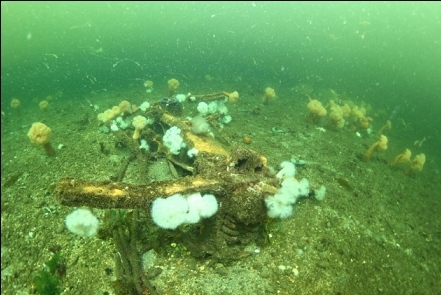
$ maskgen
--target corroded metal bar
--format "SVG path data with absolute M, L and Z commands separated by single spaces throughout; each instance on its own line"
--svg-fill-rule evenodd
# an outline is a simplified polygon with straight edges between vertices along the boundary
M 86 206 L 96 208 L 131 208 L 148 209 L 153 201 L 159 197 L 167 197 L 177 193 L 184 194 L 188 194 L 197 192 L 218 193 L 223 191 L 219 181 L 220 180 L 208 179 L 198 176 L 193 177 L 184 177 L 176 180 L 158 181 L 143 185 L 134 185 L 125 183 L 105 181 L 104 182 L 90 181 L 72 178 L 64 178 L 60 179 L 54 191 L 57 200 L 60 204 L 68 206 Z
M 229 153 L 219 142 L 215 141 L 213 137 L 207 134 L 203 135 L 197 135 L 192 133 L 190 125 L 185 123 L 189 121 L 182 121 L 182 119 L 171 115 L 166 113 L 164 113 L 161 118 L 162 122 L 170 126 L 176 126 L 181 129 L 182 134 L 184 141 L 189 148 L 196 148 L 200 152 L 205 152 L 210 153 L 216 155 L 224 155 L 228 157 Z
M 187 97 L 193 97 L 197 100 L 211 101 L 216 100 L 224 99 L 226 95 L 225 96 L 225 92 L 217 92 L 215 93 L 207 94 L 191 95 Z

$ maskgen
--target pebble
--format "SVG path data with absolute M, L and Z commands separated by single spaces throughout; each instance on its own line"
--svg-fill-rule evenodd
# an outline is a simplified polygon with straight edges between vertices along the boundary
M 286 270 L 286 266 L 282 265 L 279 265 L 278 268 L 280 271 L 285 271 Z
M 299 272 L 297 268 L 293 268 L 293 274 L 294 276 L 298 276 L 299 274 Z

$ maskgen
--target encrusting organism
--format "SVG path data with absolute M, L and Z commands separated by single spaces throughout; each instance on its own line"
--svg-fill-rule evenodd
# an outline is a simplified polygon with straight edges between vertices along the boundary
M 379 135 L 382 135 L 385 131 L 390 130 L 392 126 L 391 125 L 391 121 L 388 120 L 385 125 L 380 128 L 378 132 Z
M 49 104 L 48 105 L 48 101 L 44 100 L 40 102 L 39 105 L 40 109 L 44 111 L 45 110 L 47 109 Z
M 32 126 L 27 135 L 32 143 L 38 145 L 42 145 L 47 156 L 50 156 L 55 154 L 55 150 L 53 148 L 50 143 L 51 130 L 49 127 L 42 123 L 38 122 L 32 124 Z
M 309 111 L 308 118 L 308 122 L 311 123 L 316 123 L 323 117 L 327 114 L 327 111 L 326 110 L 318 100 L 313 99 L 309 101 L 309 102 L 307 105 Z
M 340 129 L 344 127 L 345 124 L 344 113 L 343 109 L 332 100 L 330 102 L 330 107 L 331 111 L 327 125 L 327 129 L 332 130 Z
M 364 156 L 365 160 L 370 160 L 371 157 L 373 152 L 376 151 L 377 151 L 381 152 L 386 150 L 387 148 L 387 143 L 388 141 L 386 136 L 382 135 L 381 136 L 380 140 L 374 143 L 367 151 Z
M 140 115 L 137 116 L 132 119 L 132 123 L 135 128 L 135 130 L 133 134 L 133 139 L 138 139 L 140 135 L 141 130 L 146 126 L 148 122 L 146 118 Z
M 125 100 L 123 100 L 119 105 L 119 109 L 121 113 L 127 114 L 131 114 L 132 112 L 132 108 L 130 102 L 129 102 Z
M 425 154 L 421 153 L 422 154 L 417 155 L 411 162 L 409 166 L 407 168 L 405 172 L 405 174 L 417 173 L 421 171 L 424 165 L 426 159 Z
M 172 96 L 176 90 L 179 86 L 180 84 L 178 80 L 173 78 L 169 80 L 168 81 L 168 86 L 169 92 L 169 96 Z
M 232 92 L 233 93 L 224 92 L 224 94 L 227 98 L 228 97 L 229 102 L 232 103 L 236 103 L 239 98 L 239 93 L 236 91 Z
M 408 149 L 407 148 L 404 152 L 396 156 L 394 160 L 391 163 L 391 165 L 392 167 L 397 165 L 398 164 L 402 163 L 406 163 L 410 161 L 411 153 L 412 152 Z
M 15 98 L 13 99 L 12 99 L 10 104 L 13 109 L 15 109 L 19 108 L 19 107 L 21 103 L 19 102 L 21 101 L 16 98 Z
M 270 87 L 266 87 L 264 95 L 262 99 L 263 104 L 267 104 L 268 102 L 276 97 L 276 94 L 274 89 Z

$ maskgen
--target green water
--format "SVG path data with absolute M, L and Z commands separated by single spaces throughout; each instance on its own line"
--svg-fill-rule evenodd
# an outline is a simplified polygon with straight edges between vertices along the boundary
M 139 163 L 130 163 L 120 172 L 130 152 L 116 137 L 98 125 L 97 115 L 125 100 L 137 105 L 147 100 L 152 104 L 168 94 L 167 81 L 174 77 L 181 83 L 177 92 L 199 94 L 238 90 L 240 98 L 236 104 L 226 102 L 233 120 L 223 129 L 232 147 L 240 146 L 261 152 L 276 171 L 280 162 L 291 159 L 307 161 L 298 170 L 298 178 L 309 178 L 311 191 L 326 185 L 326 198 L 319 202 L 310 196 L 295 204 L 293 217 L 269 221 L 264 215 L 267 240 L 263 246 L 251 244 L 242 259 L 224 265 L 208 258 L 194 260 L 178 238 L 186 230 L 169 233 L 155 227 L 147 210 L 139 217 L 141 253 L 152 247 L 158 252 L 157 272 L 151 279 L 161 294 L 290 294 L 382 294 L 440 294 L 440 233 L 441 108 L 441 2 L 324 2 L 318 3 L 218 2 L 1 2 L 2 214 L 2 288 L 6 293 L 36 294 L 34 277 L 43 270 L 57 248 L 67 263 L 67 275 L 60 278 L 60 289 L 83 294 L 129 294 L 115 291 L 119 259 L 109 225 L 105 223 L 109 210 L 93 209 L 103 227 L 98 236 L 86 239 L 76 237 L 65 228 L 64 219 L 73 209 L 56 202 L 53 190 L 60 178 L 69 176 L 84 180 L 113 181 L 120 173 L 130 185 L 145 184 Z M 351 130 L 348 126 L 338 130 L 326 129 L 329 116 L 314 124 L 308 122 L 307 95 L 298 90 L 301 85 L 311 88 L 310 94 L 325 106 L 336 96 L 340 105 L 347 99 L 368 108 L 368 115 L 373 117 L 372 134 L 365 129 Z M 43 149 L 30 143 L 26 135 L 32 123 L 39 121 L 52 128 L 51 143 L 57 152 L 53 157 L 44 156 Z M 423 152 L 428 158 L 421 173 L 405 175 L 407 164 L 391 167 L 390 162 L 407 148 L 412 149 L 412 159 Z M 148 182 L 173 178 L 161 151 L 148 156 Z M 378 140 L 378 131 L 388 118 L 392 121 L 387 151 L 375 151 L 370 161 L 361 160 L 367 149 Z M 273 87 L 278 97 L 264 106 L 261 98 L 266 87 Z M 144 130 L 143 136 L 154 144 L 152 134 L 162 137 L 160 122 L 155 122 L 154 132 Z M 185 101 L 184 116 L 196 116 L 196 103 Z M 153 93 L 147 93 L 143 84 L 147 79 L 154 82 Z M 49 101 L 48 110 L 41 110 L 37 104 L 44 99 Z M 14 97 L 20 100 L 20 108 L 14 109 L 9 105 Z M 133 130 L 131 126 L 123 131 L 131 139 Z M 129 123 L 139 112 L 125 116 Z M 245 136 L 251 138 L 251 144 L 242 143 Z M 141 114 L 152 116 L 151 109 Z
M 259 2 L 219 3 L 166 2 L 156 3 L 96 3 L 74 2 L 18 3 L 2 2 L 2 97 L 26 97 L 38 92 L 53 92 L 55 88 L 78 96 L 101 88 L 123 87 L 139 78 L 163 79 L 170 76 L 194 78 L 209 75 L 222 78 L 225 84 L 240 78 L 244 85 L 261 89 L 267 84 L 289 88 L 300 83 L 343 90 L 368 102 L 391 112 L 398 106 L 403 117 L 412 122 L 415 129 L 435 128 L 439 139 L 439 126 L 438 111 L 441 107 L 440 93 L 441 61 L 441 4 L 432 2 L 414 3 L 263 3 Z

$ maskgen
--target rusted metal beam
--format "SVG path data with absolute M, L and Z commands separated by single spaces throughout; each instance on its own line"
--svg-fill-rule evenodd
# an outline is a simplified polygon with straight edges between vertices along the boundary
M 176 194 L 188 194 L 196 192 L 217 192 L 222 191 L 219 180 L 209 179 L 199 176 L 193 177 L 184 177 L 176 180 L 160 181 L 142 185 L 135 185 L 126 183 L 105 181 L 104 182 L 83 180 L 72 178 L 64 178 L 60 179 L 55 189 L 55 195 L 58 202 L 63 205 L 70 206 L 87 206 L 95 208 L 117 208 L 148 209 L 153 201 L 159 197 L 167 197 Z

